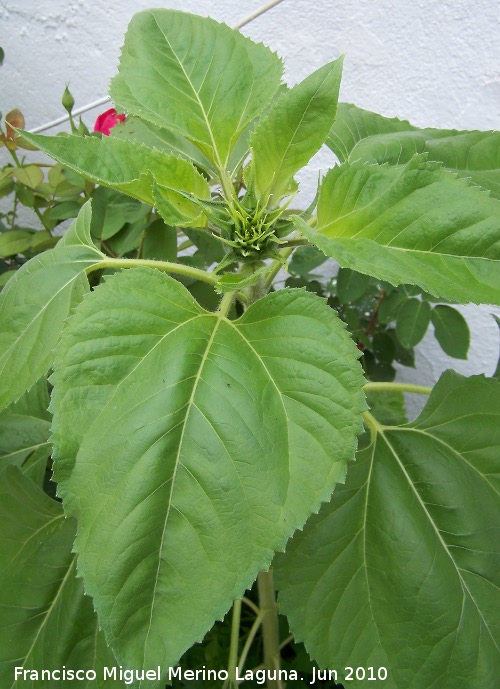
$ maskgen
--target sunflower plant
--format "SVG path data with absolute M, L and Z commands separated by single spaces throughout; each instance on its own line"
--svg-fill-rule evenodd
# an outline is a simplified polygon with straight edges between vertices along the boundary
M 333 60 L 290 89 L 282 81 L 283 64 L 274 51 L 213 20 L 173 10 L 142 11 L 131 20 L 110 92 L 118 123 L 103 136 L 83 133 L 53 137 L 20 132 L 24 140 L 94 187 L 68 231 L 50 248 L 21 263 L 0 295 L 0 420 L 1 678 L 8 687 L 124 687 L 220 687 L 381 686 L 387 689 L 494 689 L 498 680 L 500 379 L 445 372 L 434 388 L 394 382 L 396 362 L 413 367 L 413 350 L 432 323 L 438 342 L 451 357 L 467 357 L 469 327 L 454 304 L 500 304 L 500 135 L 496 132 L 422 129 L 338 101 L 343 58 Z M 326 142 L 340 161 L 320 181 L 313 204 L 297 209 L 295 175 Z M 404 392 L 429 396 L 417 420 L 407 421 Z

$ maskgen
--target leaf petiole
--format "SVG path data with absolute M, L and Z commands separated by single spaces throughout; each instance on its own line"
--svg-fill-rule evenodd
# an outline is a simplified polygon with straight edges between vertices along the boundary
M 396 392 L 394 391 L 429 395 L 432 391 L 432 387 L 411 384 L 407 383 L 379 382 L 368 382 L 362 388 L 367 392 L 380 392 L 387 391 Z
M 107 268 L 117 269 L 124 268 L 131 268 L 141 266 L 153 268 L 164 272 L 182 275 L 214 285 L 217 283 L 217 279 L 212 276 L 203 270 L 179 263 L 155 260 L 143 259 L 107 258 L 91 266 L 86 270 L 87 274 L 96 270 Z

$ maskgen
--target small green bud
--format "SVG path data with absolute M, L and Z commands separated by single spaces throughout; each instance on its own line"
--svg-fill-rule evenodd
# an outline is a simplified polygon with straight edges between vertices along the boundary
M 82 136 L 86 136 L 90 135 L 89 129 L 87 127 L 82 120 L 82 118 L 80 117 L 78 126 L 77 130 L 80 135 Z
M 75 101 L 69 89 L 67 84 L 61 100 L 63 106 L 70 115 L 75 103 Z

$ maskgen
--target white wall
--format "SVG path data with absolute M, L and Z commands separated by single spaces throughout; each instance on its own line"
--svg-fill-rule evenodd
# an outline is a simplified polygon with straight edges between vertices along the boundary
M 419 126 L 490 129 L 498 127 L 500 102 L 500 44 L 498 40 L 499 6 L 497 0 L 308 0 L 287 0 L 243 29 L 244 33 L 273 47 L 286 59 L 286 79 L 292 84 L 327 61 L 346 53 L 341 99 L 387 115 L 406 118 Z M 30 129 L 64 114 L 59 100 L 67 81 L 79 107 L 106 95 L 108 83 L 115 72 L 124 31 L 133 13 L 153 5 L 186 10 L 211 16 L 232 25 L 259 7 L 265 0 L 217 0 L 169 0 L 154 3 L 150 0 L 0 0 L 0 42 L 7 56 L 0 72 L 0 110 L 5 113 L 13 107 L 21 107 Z M 464 363 L 446 357 L 435 344 L 431 331 L 419 347 L 416 373 L 403 368 L 401 379 L 430 384 L 448 365 L 466 374 L 484 372 L 492 374 L 498 357 L 498 328 L 489 314 L 493 309 L 468 306 L 464 310 L 474 334 L 469 361 Z M 333 155 L 324 150 L 316 156 L 309 172 L 303 178 L 307 196 L 311 195 L 318 171 L 334 163 Z M 98 110 L 84 117 L 88 125 L 92 125 Z

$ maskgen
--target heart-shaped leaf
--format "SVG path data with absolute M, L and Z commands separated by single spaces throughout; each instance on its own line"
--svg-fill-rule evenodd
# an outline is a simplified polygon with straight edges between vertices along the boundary
M 107 636 L 121 662 L 133 668 L 160 664 L 164 672 L 228 610 L 233 599 L 251 585 L 258 571 L 269 566 L 274 551 L 284 547 L 287 539 L 330 494 L 353 454 L 364 402 L 358 353 L 339 319 L 323 300 L 300 289 L 272 293 L 252 306 L 237 322 L 202 309 L 180 283 L 157 271 L 140 268 L 111 277 L 85 300 L 66 327 L 55 365 L 53 402 L 56 478 L 68 512 L 77 516 L 79 565 Z
M 323 667 L 370 666 L 387 668 L 389 689 L 454 689 L 459 685 L 495 689 L 500 671 L 498 612 L 500 605 L 499 533 L 500 529 L 500 381 L 479 376 L 466 379 L 450 371 L 441 377 L 418 420 L 403 426 L 382 426 L 372 419 L 375 434 L 372 443 L 349 468 L 346 484 L 337 488 L 330 503 L 324 506 L 289 543 L 285 556 L 278 555 L 275 570 L 281 606 L 298 641 L 303 641 L 312 657 Z M 371 687 L 373 683 L 367 678 L 352 684 L 357 687 Z

